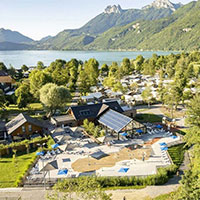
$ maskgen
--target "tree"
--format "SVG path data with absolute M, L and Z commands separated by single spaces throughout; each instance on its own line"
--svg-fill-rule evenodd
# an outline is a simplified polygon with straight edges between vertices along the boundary
M 39 99 L 40 96 L 39 91 L 42 87 L 44 85 L 50 82 L 52 82 L 52 78 L 51 78 L 50 74 L 47 73 L 42 71 L 37 70 L 33 70 L 30 74 L 29 76 L 30 84 L 30 91 L 36 99 Z
M 0 61 L 0 71 L 4 71 L 7 72 L 7 68 L 2 61 L 1 63 Z
M 121 65 L 121 68 L 123 75 L 128 75 L 130 73 L 131 69 L 131 64 L 129 59 L 128 58 L 124 58 Z
M 5 96 L 3 90 L 0 89 L 0 108 L 3 108 L 6 101 Z
M 56 111 L 56 109 L 63 108 L 67 102 L 70 98 L 71 97 L 69 92 L 68 89 L 63 86 L 56 86 L 58 85 L 51 83 L 49 83 L 45 85 L 40 89 L 40 100 L 41 102 L 47 110 L 48 112 L 48 116 L 52 116 Z
M 12 76 L 13 77 L 17 76 L 16 75 L 16 70 L 11 64 L 10 67 L 8 70 L 8 74 Z
M 40 61 L 38 61 L 37 64 L 37 68 L 38 70 L 42 70 L 45 69 L 44 63 Z
M 98 82 L 99 70 L 99 64 L 97 60 L 95 59 L 89 59 L 89 60 L 85 62 L 84 66 L 84 70 L 87 75 L 88 81 L 89 79 L 90 86 L 96 86 Z
M 26 65 L 22 65 L 21 69 L 22 69 L 23 72 L 27 72 L 29 69 Z
M 16 89 L 15 94 L 15 95 L 17 98 L 17 104 L 19 108 L 24 108 L 28 105 L 27 104 L 31 102 L 32 98 L 32 94 L 30 92 L 30 87 L 29 83 L 24 81 L 24 82 L 20 84 L 20 86 Z
M 145 59 L 144 58 L 142 55 L 138 55 L 140 56 L 136 56 L 138 57 L 136 58 L 134 63 L 135 67 L 135 70 L 140 72 L 142 70 L 142 66 Z
M 193 150 L 191 152 L 192 156 L 190 158 L 191 160 L 190 169 L 184 172 L 184 176 L 182 177 L 180 190 L 177 195 L 176 199 L 181 200 L 183 199 L 188 200 L 193 200 L 200 199 L 200 186 L 199 188 L 200 182 L 200 170 L 199 166 L 200 160 L 200 110 L 199 106 L 200 100 L 200 96 L 198 93 L 190 102 L 187 108 L 187 119 L 186 121 L 190 128 L 187 132 L 184 138 L 187 143 L 187 146 L 193 146 Z
M 78 87 L 80 91 L 82 94 L 86 94 L 90 89 L 91 85 L 87 75 L 89 75 L 84 71 L 86 70 L 84 70 L 80 72 L 78 82 Z
M 54 187 L 55 192 L 53 195 L 51 194 L 48 195 L 48 199 L 51 200 L 55 200 L 59 199 L 62 200 L 66 199 L 73 200 L 77 199 L 92 200 L 111 200 L 111 195 L 107 195 L 102 189 L 100 184 L 96 179 L 96 177 L 89 177 L 85 176 L 87 177 L 82 177 L 75 179 L 65 179 L 64 181 L 60 182 L 57 183 Z
M 142 93 L 142 97 L 145 103 L 146 102 L 148 105 L 149 108 L 151 106 L 149 105 L 153 102 L 152 99 L 153 99 L 152 92 L 150 87 L 146 87 L 144 91 Z
M 102 75 L 108 76 L 109 68 L 110 67 L 106 64 L 104 64 L 101 66 L 100 73 L 102 76 L 104 76 Z

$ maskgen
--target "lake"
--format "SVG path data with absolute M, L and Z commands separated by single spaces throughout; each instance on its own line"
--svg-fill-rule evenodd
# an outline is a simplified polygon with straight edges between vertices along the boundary
M 93 58 L 97 59 L 101 66 L 103 63 L 110 64 L 114 61 L 115 61 L 119 63 L 120 62 L 125 58 L 133 59 L 140 55 L 144 56 L 145 58 L 149 58 L 155 53 L 159 55 L 167 55 L 171 53 L 179 53 L 177 52 L 172 52 L 140 51 L 87 51 L 0 51 L 0 62 L 4 62 L 4 64 L 8 67 L 11 65 L 16 68 L 19 68 L 24 64 L 28 66 L 35 66 L 39 60 L 40 61 L 41 61 L 47 66 L 53 61 L 57 59 L 62 59 L 68 61 L 73 58 L 84 61 Z

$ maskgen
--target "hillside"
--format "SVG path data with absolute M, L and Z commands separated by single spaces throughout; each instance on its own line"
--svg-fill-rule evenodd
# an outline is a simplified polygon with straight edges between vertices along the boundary
M 117 50 L 123 49 L 128 50 L 195 50 L 200 48 L 200 40 L 199 36 L 200 30 L 200 23 L 198 19 L 200 16 L 199 11 L 200 5 L 200 1 L 194 1 L 180 8 L 174 12 L 169 16 L 164 18 L 152 20 L 142 19 L 137 20 L 124 26 L 115 26 L 104 32 L 98 35 L 72 35 L 73 31 L 69 32 L 64 31 L 59 34 L 54 38 L 53 43 L 50 42 L 46 48 L 55 49 L 62 49 L 66 50 L 70 49 L 95 50 L 106 50 L 110 49 Z M 155 9 L 157 9 L 153 7 L 149 7 L 143 10 L 149 13 Z M 160 8 L 156 11 L 162 12 L 167 11 L 163 8 Z
M 87 48 L 86 46 L 93 43 L 101 34 L 113 28 L 120 27 L 124 26 L 130 23 L 135 22 L 138 20 L 146 20 L 150 21 L 159 19 L 171 16 L 175 9 L 179 8 L 181 6 L 178 4 L 171 4 L 167 7 L 166 5 L 160 7 L 150 4 L 148 8 L 138 9 L 128 9 L 124 10 L 119 6 L 109 6 L 105 9 L 103 13 L 91 20 L 79 29 L 71 30 L 65 30 L 61 32 L 57 35 L 44 42 L 40 42 L 37 46 L 37 48 L 42 49 L 82 49 Z M 154 2 L 161 1 L 159 0 L 155 0 Z M 165 1 L 167 0 L 160 0 Z
M 0 42 L 18 43 L 30 43 L 34 41 L 31 38 L 27 37 L 20 33 L 16 31 L 13 31 L 6 29 L 1 28 L 0 31 Z
M 152 50 L 192 50 L 198 48 L 197 46 L 199 39 L 198 35 L 200 28 L 199 29 L 200 22 L 198 21 L 199 11 L 199 6 L 200 2 L 191 2 L 181 8 L 175 12 L 169 17 L 162 19 L 158 20 L 150 21 L 141 20 L 127 25 L 126 26 L 113 28 L 97 37 L 95 41 L 88 46 L 85 46 L 85 48 L 92 49 L 134 49 L 141 50 L 139 49 Z
M 33 49 L 33 46 L 28 44 L 17 43 L 7 42 L 0 42 L 0 51 L 13 50 L 24 50 Z

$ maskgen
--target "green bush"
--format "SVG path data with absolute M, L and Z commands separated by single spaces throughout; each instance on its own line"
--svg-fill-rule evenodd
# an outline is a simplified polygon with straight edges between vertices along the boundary
M 45 138 L 39 137 L 35 138 L 31 140 L 24 140 L 20 142 L 14 142 L 10 144 L 6 145 L 0 145 L 0 154 L 1 156 L 6 155 L 8 151 L 7 152 L 7 148 L 8 150 L 9 148 L 19 150 L 17 149 L 21 150 L 25 150 L 26 148 L 26 144 L 27 144 L 31 145 L 29 144 L 43 143 L 48 141 L 52 139 L 50 136 L 48 137 L 43 137 Z
M 157 174 L 148 176 L 146 177 L 101 177 L 89 177 L 91 180 L 96 179 L 96 180 L 102 188 L 120 187 L 133 186 L 138 186 L 157 185 L 161 185 L 166 183 L 170 177 L 176 173 L 177 167 L 176 165 L 172 165 L 165 168 L 159 168 Z M 61 191 L 65 191 L 65 189 L 70 187 L 70 186 L 75 184 L 75 185 L 79 184 L 82 180 L 83 179 L 87 177 L 79 177 L 81 178 L 73 179 L 66 179 L 55 184 L 54 189 Z

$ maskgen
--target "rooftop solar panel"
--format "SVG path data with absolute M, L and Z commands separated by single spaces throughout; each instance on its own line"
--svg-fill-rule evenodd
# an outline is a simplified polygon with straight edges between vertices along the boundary
M 126 126 L 132 121 L 132 119 L 122 114 L 110 109 L 110 110 L 106 112 L 106 113 L 102 115 L 98 121 L 99 121 L 99 123 L 104 125 L 118 133 Z

